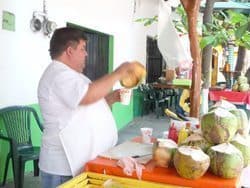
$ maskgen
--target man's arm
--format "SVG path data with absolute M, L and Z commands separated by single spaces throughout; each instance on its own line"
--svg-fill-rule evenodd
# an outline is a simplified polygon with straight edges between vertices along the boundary
M 85 105 L 93 103 L 108 95 L 108 94 L 112 88 L 116 81 L 120 80 L 125 76 L 127 75 L 129 71 L 133 70 L 134 68 L 133 64 L 128 63 L 124 63 L 118 67 L 115 71 L 110 74 L 106 75 L 99 79 L 95 81 L 90 84 L 88 90 L 86 94 L 83 98 L 80 103 L 80 105 Z

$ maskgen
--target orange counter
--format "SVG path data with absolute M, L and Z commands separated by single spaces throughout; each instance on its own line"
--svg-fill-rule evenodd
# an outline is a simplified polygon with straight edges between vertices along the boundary
M 238 184 L 238 179 L 224 179 L 207 172 L 204 176 L 197 180 L 191 180 L 185 179 L 179 176 L 176 171 L 174 167 L 170 168 L 168 168 L 156 167 L 152 168 L 152 163 L 148 162 L 150 163 L 146 165 L 146 167 L 145 171 L 144 169 L 142 175 L 142 180 L 143 180 L 162 183 L 174 185 L 184 186 L 196 188 L 234 188 L 239 187 Z M 105 173 L 109 175 L 111 175 L 133 178 L 137 178 L 136 174 L 134 172 L 132 176 L 126 176 L 123 172 L 121 168 L 116 165 L 117 161 L 99 157 L 97 157 L 97 158 L 87 163 L 85 167 L 85 171 L 87 171 L 99 173 Z
M 221 178 L 212 174 L 213 173 L 207 172 L 202 178 L 195 180 L 191 180 L 180 177 L 176 171 L 174 167 L 167 168 L 157 167 L 154 166 L 153 162 L 149 162 L 145 167 L 142 174 L 142 180 L 155 182 L 168 184 L 169 185 L 173 185 L 189 187 L 196 188 L 238 188 L 240 184 L 245 184 L 247 183 L 241 180 L 241 183 L 240 182 L 240 178 L 228 179 Z M 124 174 L 122 168 L 116 166 L 117 160 L 108 159 L 106 158 L 98 157 L 93 160 L 88 162 L 85 166 L 84 171 L 94 172 L 98 173 L 118 176 L 137 179 L 135 171 L 132 176 L 128 176 Z M 141 142 L 142 138 L 139 136 L 131 140 L 137 142 Z M 250 169 L 248 169 L 249 172 L 243 173 L 246 179 L 249 175 Z M 154 142 L 156 138 L 152 138 L 152 142 Z

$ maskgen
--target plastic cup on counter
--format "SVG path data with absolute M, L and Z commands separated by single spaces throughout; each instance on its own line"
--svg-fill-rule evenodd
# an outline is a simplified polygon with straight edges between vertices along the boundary
M 168 137 L 169 131 L 164 131 L 162 134 L 162 138 L 164 139 L 168 139 Z
M 142 143 L 146 143 L 147 144 L 151 143 L 152 136 L 153 130 L 152 128 L 144 127 L 142 128 L 141 129 L 142 139 Z

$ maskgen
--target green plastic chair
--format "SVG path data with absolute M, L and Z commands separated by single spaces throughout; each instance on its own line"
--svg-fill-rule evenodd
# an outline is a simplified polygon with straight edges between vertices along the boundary
M 22 188 L 23 186 L 24 178 L 25 162 L 33 159 L 34 169 L 34 176 L 38 176 L 39 174 L 38 162 L 39 158 L 40 147 L 36 147 L 32 145 L 31 134 L 31 119 L 32 114 L 41 131 L 43 130 L 42 125 L 36 112 L 32 107 L 24 106 L 13 106 L 0 109 L 0 117 L 3 121 L 6 131 L 7 135 L 0 134 L 0 139 L 9 142 L 10 146 L 10 150 L 7 156 L 5 165 L 4 176 L 3 180 L 2 185 L 5 185 L 6 181 L 7 174 L 9 162 L 10 159 L 12 159 L 12 162 L 14 177 L 15 188 Z

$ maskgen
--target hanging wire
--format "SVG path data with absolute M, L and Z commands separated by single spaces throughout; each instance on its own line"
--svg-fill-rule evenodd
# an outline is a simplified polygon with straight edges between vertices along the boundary
M 133 11 L 134 15 L 136 12 L 136 8 L 137 4 L 136 0 L 134 0 L 134 4 Z
M 47 14 L 47 5 L 46 7 L 47 3 L 46 0 L 43 0 L 43 11 L 45 14 L 46 16 Z

